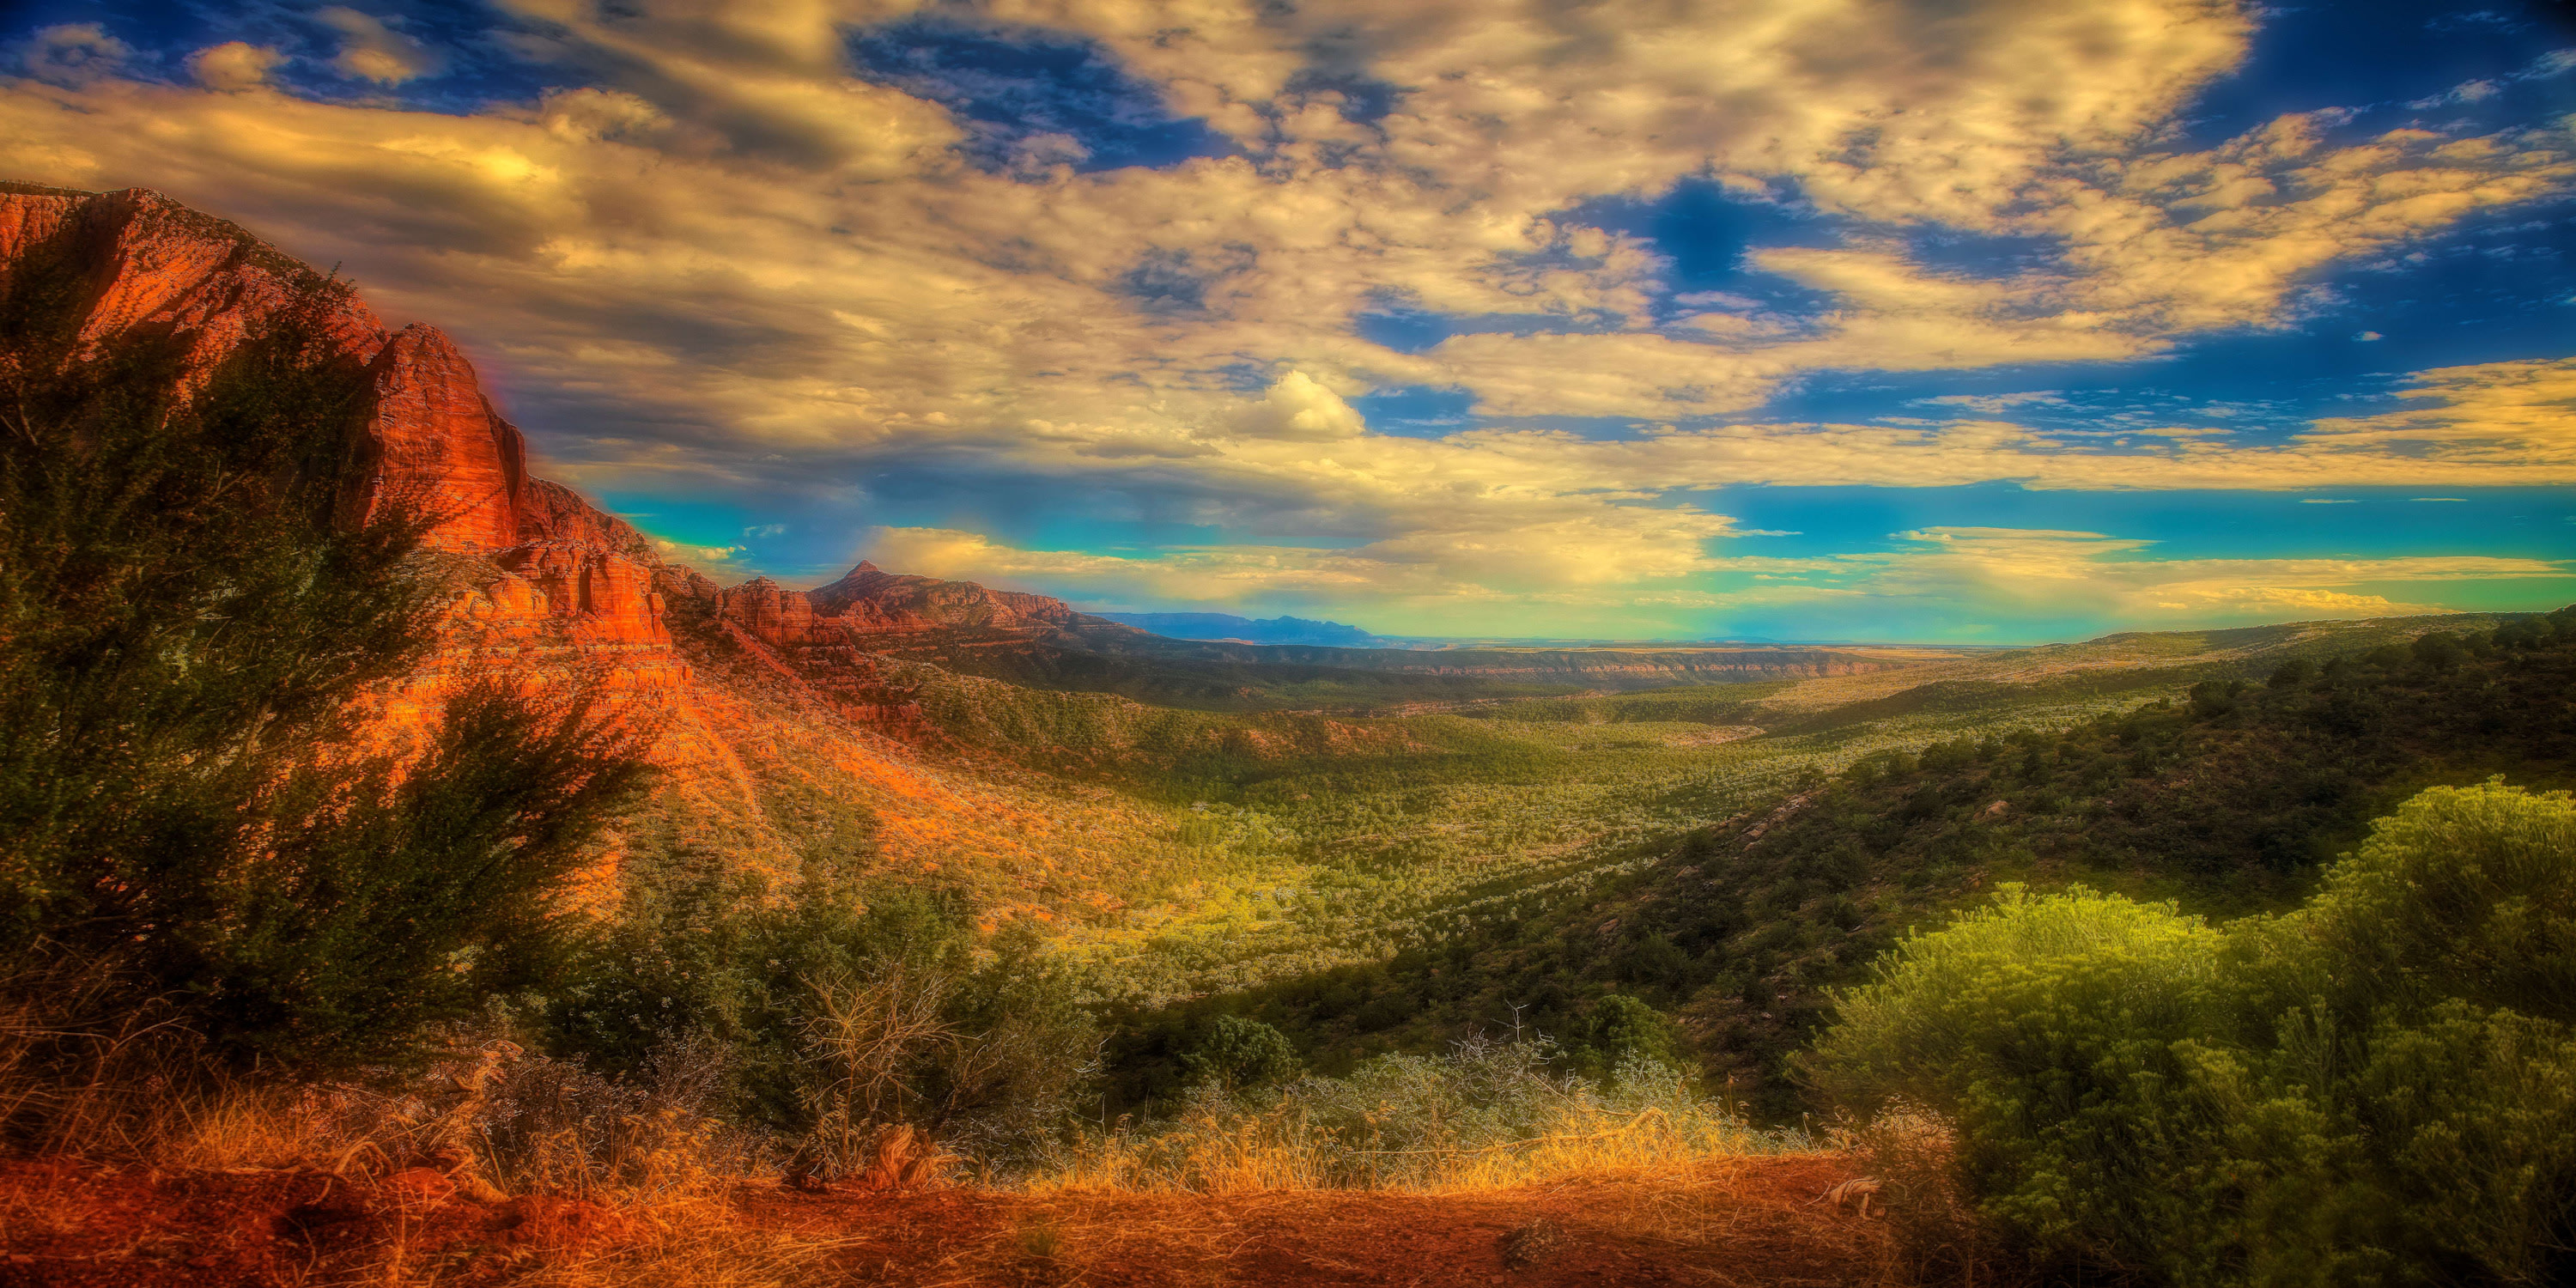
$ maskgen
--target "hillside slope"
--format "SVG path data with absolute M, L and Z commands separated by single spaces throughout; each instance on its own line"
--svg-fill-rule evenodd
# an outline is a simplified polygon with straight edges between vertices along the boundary
M 1770 764 L 1827 745 L 1734 818 L 1639 843 L 1626 861 L 1605 857 L 1597 886 L 1494 886 L 1446 935 L 1419 941 L 1391 959 L 1282 980 L 1237 996 L 1135 1014 L 1120 1060 L 1126 1093 L 1142 1097 L 1169 1083 L 1169 1061 L 1211 1013 L 1235 1010 L 1280 1026 L 1330 1068 L 1371 1051 L 1424 1046 L 1472 1025 L 1525 1024 L 1578 1043 L 1596 998 L 1624 992 L 1681 1017 L 1705 1070 L 1771 1114 L 1794 1116 L 1802 1102 L 1783 1062 L 1827 1014 L 1830 990 L 1853 982 L 1897 938 L 2010 881 L 2094 884 L 2222 916 L 2294 902 L 2320 866 L 2359 840 L 2368 821 L 2427 785 L 2473 783 L 2495 773 L 2532 788 L 2576 788 L 2576 607 L 2544 617 L 2442 618 L 2274 628 L 2210 645 L 2206 636 L 2126 637 L 2109 652 L 2157 657 L 2162 666 L 2114 668 L 2155 698 L 2094 695 L 2087 686 L 2119 682 L 1999 656 L 1998 668 L 2026 668 L 2036 683 L 2014 686 L 1949 679 L 1852 704 L 1870 714 L 1813 711 L 1792 696 L 1793 722 L 1729 747 L 1744 755 L 1776 742 Z M 1758 721 L 1795 686 L 1706 713 Z M 1629 699 L 1531 705 L 1600 720 Z M 2083 645 L 2042 655 L 2061 664 Z
M 450 601 L 436 657 L 383 704 L 396 725 L 418 725 L 466 677 L 501 675 L 533 688 L 597 685 L 661 732 L 651 756 L 663 771 L 651 805 L 624 828 L 594 884 L 596 899 L 615 899 L 619 873 L 632 862 L 707 855 L 762 882 L 790 881 L 815 857 L 856 850 L 896 871 L 940 871 L 1003 906 L 1072 907 L 1114 898 L 1104 890 L 1158 852 L 1159 819 L 1100 790 L 959 763 L 909 744 L 913 713 L 856 700 L 814 701 L 814 692 L 674 637 L 671 618 L 725 618 L 726 596 L 701 575 L 661 560 L 643 534 L 566 488 L 531 475 L 522 436 L 484 393 L 470 361 L 433 326 L 386 327 L 356 294 L 338 293 L 323 324 L 365 409 L 360 458 L 348 463 L 340 510 L 354 520 L 396 504 L 431 517 L 432 572 L 448 580 Z M 0 183 L 0 296 L 20 323 L 70 337 L 76 354 L 144 344 L 180 354 L 181 379 L 211 368 L 320 276 L 239 228 L 138 189 L 100 194 Z M 1076 617 L 1055 600 L 882 575 L 845 584 L 836 605 L 892 633 L 1003 631 Z M 733 596 L 734 616 L 757 620 L 759 586 Z

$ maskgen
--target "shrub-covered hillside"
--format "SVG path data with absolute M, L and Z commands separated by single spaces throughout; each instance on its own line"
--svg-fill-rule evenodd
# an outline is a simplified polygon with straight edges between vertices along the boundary
M 2080 889 L 2042 898 L 2014 888 L 1935 933 L 1908 938 L 1841 1007 L 1837 1024 L 1802 1062 L 1825 1094 L 1857 1116 L 1881 1115 L 1875 1138 L 1947 1137 L 1947 1151 L 1878 1150 L 1892 1205 L 1923 1252 L 1989 1245 L 2051 1282 L 2140 1282 L 2184 1285 L 2565 1284 L 2576 1271 L 2576 904 L 2576 801 L 2494 783 L 2427 790 L 2400 806 L 2294 910 L 2216 925 L 2173 908 Z M 1943 1189 L 1961 1197 L 1977 1228 L 1938 1229 Z
M 1468 1024 L 1519 1020 L 1560 1036 L 1583 1034 L 1600 997 L 1630 994 L 1681 1017 L 1705 1067 L 1774 1114 L 1795 1114 L 1803 1104 L 1782 1063 L 1824 1018 L 1830 988 L 1855 982 L 1896 937 L 2002 881 L 2089 882 L 2226 913 L 2280 906 L 2303 892 L 2319 866 L 2361 839 L 2368 821 L 2422 787 L 2505 774 L 2516 784 L 2550 787 L 2576 780 L 2576 608 L 2470 635 L 2434 634 L 2356 654 L 2282 663 L 2266 682 L 2204 681 L 2184 700 L 2161 700 L 2053 732 L 2031 730 L 1865 758 L 1835 778 L 1688 837 L 1667 859 L 1532 918 L 1482 923 L 1438 948 L 1288 982 L 1198 1009 L 1238 1009 L 1280 1026 L 1328 1066 L 1357 1052 L 1433 1041 Z

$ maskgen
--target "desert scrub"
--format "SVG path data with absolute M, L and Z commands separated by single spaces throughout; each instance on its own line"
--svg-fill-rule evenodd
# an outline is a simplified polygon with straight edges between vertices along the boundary
M 1670 1169 L 1715 1159 L 1795 1149 L 1804 1143 L 1793 1135 L 1755 1131 L 1730 1111 L 1689 1089 L 1679 1071 L 1661 1062 L 1633 1058 L 1602 1082 L 1560 1072 L 1558 1047 L 1546 1038 L 1498 1040 L 1479 1036 L 1462 1041 L 1442 1055 L 1391 1054 L 1364 1062 L 1344 1078 L 1309 1076 L 1243 1095 L 1213 1081 L 1194 1088 L 1173 1118 L 1083 1138 L 1026 1178 L 1032 1188 L 1096 1188 L 1152 1192 L 1228 1193 L 1247 1190 L 1336 1188 L 1435 1191 L 1487 1188 L 1568 1175 Z
M 2041 898 L 2015 890 L 1939 932 L 1910 938 L 1880 962 L 1874 982 L 1841 996 L 1841 1017 L 1806 1060 L 1815 1085 L 1852 1112 L 1926 1112 L 1955 1129 L 1953 1177 L 1987 1223 L 2043 1266 L 2137 1273 L 2172 1283 L 2285 1285 L 2377 1282 L 2556 1283 L 2576 1272 L 2576 958 L 2576 805 L 2566 793 L 2531 794 L 2493 781 L 2479 787 L 2430 789 L 2405 803 L 2297 911 L 2212 927 L 2163 907 L 2082 891 Z

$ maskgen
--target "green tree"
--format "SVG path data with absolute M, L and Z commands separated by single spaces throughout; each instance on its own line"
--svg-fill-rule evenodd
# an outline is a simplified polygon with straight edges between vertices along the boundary
M 1232 1015 L 1219 1015 L 1208 1038 L 1182 1060 L 1192 1082 L 1212 1086 L 1231 1094 L 1280 1085 L 1296 1078 L 1304 1068 L 1293 1044 L 1281 1031 L 1269 1024 Z
M 362 368 L 330 336 L 347 287 L 306 275 L 289 302 L 209 368 L 177 342 L 145 338 L 96 352 L 79 341 L 84 263 L 68 243 L 29 252 L 0 295 L 0 948 L 23 979 L 74 969 L 122 981 L 99 997 L 111 1010 L 158 998 L 228 1055 L 317 1065 L 400 1056 L 423 1024 L 469 1012 L 489 993 L 542 980 L 561 941 L 555 901 L 601 824 L 642 781 L 637 729 L 610 721 L 584 696 L 534 703 L 501 688 L 468 686 L 413 747 L 370 724 L 368 695 L 424 659 L 448 578 L 421 547 L 425 519 L 398 512 L 358 526 L 337 521 L 370 388 Z
M 2014 890 L 1938 932 L 1909 938 L 1882 962 L 1875 982 L 1841 996 L 1841 1016 L 1804 1062 L 1815 1084 L 1850 1110 L 1925 1112 L 1955 1124 L 1957 1177 L 1984 1216 L 2045 1260 L 2123 1270 L 2187 1284 L 2556 1283 L 2576 1267 L 2576 800 L 2490 784 L 2424 791 L 2383 821 L 2300 910 L 2213 928 L 2166 908 L 2083 891 L 2039 898 Z
M 1594 1078 L 1617 1077 L 1621 1068 L 1644 1062 L 1677 1069 L 1683 1067 L 1680 1030 L 1670 1019 L 1645 1002 L 1629 995 L 1612 993 L 1595 1002 L 1582 1027 L 1580 1039 L 1567 1050 L 1573 1071 Z

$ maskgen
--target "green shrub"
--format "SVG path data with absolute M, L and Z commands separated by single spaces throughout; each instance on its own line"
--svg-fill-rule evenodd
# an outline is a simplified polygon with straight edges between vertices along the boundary
M 1574 1073 L 1597 1080 L 1616 1081 L 1622 1070 L 1644 1065 L 1678 1070 L 1684 1067 L 1681 1032 L 1670 1019 L 1639 998 L 1613 993 L 1598 1000 L 1584 1021 L 1578 1040 L 1567 1049 L 1568 1065 Z
M 2181 1284 L 2562 1283 L 2576 1266 L 2576 989 L 2576 801 L 2489 784 L 2424 792 L 2383 821 L 2301 910 L 2213 929 L 2169 909 L 2083 891 L 2041 898 L 2014 889 L 1941 931 L 1908 939 L 1881 963 L 1876 981 L 1842 996 L 1840 1019 L 1805 1059 L 1814 1083 L 1850 1111 L 1925 1110 L 1956 1128 L 1955 1175 L 1982 1215 L 2043 1262 L 2137 1272 Z
M 1269 1088 L 1290 1081 L 1302 1072 L 1302 1062 L 1289 1038 L 1269 1024 L 1232 1015 L 1220 1015 L 1208 1039 L 1182 1060 L 1192 1083 L 1232 1094 Z
M 317 279 L 209 370 L 192 371 L 182 345 L 151 338 L 94 354 L 78 343 L 87 297 L 77 257 L 32 247 L 0 297 L 0 399 L 11 419 L 0 439 L 0 953 L 17 972 L 84 971 L 121 981 L 84 1025 L 110 1026 L 148 998 L 233 1061 L 319 1066 L 404 1058 L 424 1025 L 473 1013 L 490 994 L 543 980 L 561 940 L 555 898 L 588 855 L 598 828 L 641 781 L 635 734 L 618 734 L 579 698 L 538 706 L 488 687 L 455 696 L 414 759 L 367 733 L 364 697 L 426 656 L 448 580 L 438 560 L 420 549 L 423 521 L 395 513 L 352 528 L 339 512 L 369 382 L 328 333 L 347 288 Z
M 1840 1105 L 1865 1112 L 1927 1107 L 1958 1123 L 1960 1172 L 1986 1216 L 2013 1230 L 2046 1256 L 2084 1259 L 2097 1241 L 2135 1247 L 2178 1218 L 2172 1180 L 2191 1160 L 2189 1079 L 2173 1044 L 2209 1028 L 2217 1004 L 2217 931 L 2170 908 L 2082 890 L 2042 897 L 2008 886 L 1991 905 L 1963 915 L 1942 931 L 1909 937 L 1884 959 L 1876 980 L 1841 997 L 1840 1020 L 1807 1058 L 1818 1084 Z
M 727 1084 L 717 1097 L 730 1111 L 776 1133 L 815 1141 L 826 1171 L 839 1167 L 882 1126 L 902 1124 L 930 1131 L 948 1147 L 986 1164 L 1005 1164 L 1044 1142 L 1073 1112 L 1100 1068 L 1098 1026 L 1076 1002 L 1076 982 L 1027 932 L 1003 932 L 979 947 L 973 907 L 954 893 L 896 884 L 846 885 L 831 876 L 772 895 L 747 878 L 699 870 L 636 883 L 622 912 L 580 952 L 574 984 L 550 999 L 545 1018 L 550 1045 L 625 1078 L 645 1074 L 654 1053 L 683 1036 L 723 1050 Z
M 2323 996 L 2347 1024 L 2384 1012 L 2405 1015 L 2453 998 L 2562 1022 L 2576 1022 L 2576 804 L 2565 792 L 2531 795 L 2495 780 L 2474 788 L 2425 790 L 2373 825 L 2371 836 L 2353 854 L 2329 870 L 2320 891 L 2300 909 L 2270 922 L 2246 922 L 2240 930 L 2254 955 L 2246 968 L 2262 978 L 2267 994 L 2256 1000 L 2266 1017 L 2291 1004 Z

